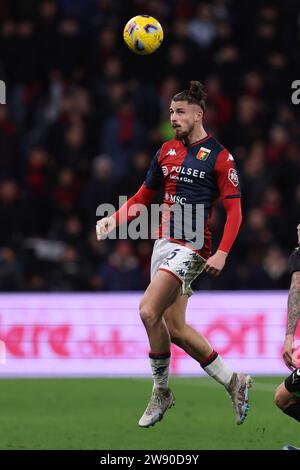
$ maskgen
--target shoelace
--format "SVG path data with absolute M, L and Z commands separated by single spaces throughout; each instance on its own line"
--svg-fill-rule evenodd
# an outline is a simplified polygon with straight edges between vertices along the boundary
M 231 399 L 233 407 L 238 409 L 240 415 L 241 413 L 242 415 L 242 410 L 244 401 L 245 399 L 245 395 L 246 383 L 242 385 L 240 385 L 240 386 L 237 393 L 237 403 L 235 403 L 235 401 L 233 398 L 233 396 L 231 396 Z
M 242 385 L 241 385 L 238 391 L 238 400 L 240 401 L 244 401 L 245 397 L 246 383 Z
M 244 414 L 243 413 L 243 407 L 245 399 L 245 397 L 246 383 L 239 387 L 238 394 L 238 410 L 240 415 Z
M 156 408 L 161 406 L 162 402 L 162 400 L 160 394 L 156 392 L 153 392 L 150 401 L 146 410 L 146 414 L 151 414 Z

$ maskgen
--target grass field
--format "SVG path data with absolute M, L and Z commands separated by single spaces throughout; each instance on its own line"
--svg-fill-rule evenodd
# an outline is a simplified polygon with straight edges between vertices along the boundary
M 187 449 L 281 449 L 283 444 L 288 443 L 300 444 L 300 428 L 299 424 L 279 411 L 273 403 L 273 390 L 283 377 L 257 377 L 251 395 L 251 408 L 246 422 L 241 426 L 235 426 L 230 401 L 222 387 L 209 378 L 181 378 L 171 379 L 171 386 L 176 398 L 176 406 L 167 412 L 164 419 L 154 427 L 149 429 L 141 429 L 136 425 L 148 401 L 152 381 L 144 379 L 48 379 L 0 380 L 0 449 L 117 449 L 121 450 L 142 449 Z

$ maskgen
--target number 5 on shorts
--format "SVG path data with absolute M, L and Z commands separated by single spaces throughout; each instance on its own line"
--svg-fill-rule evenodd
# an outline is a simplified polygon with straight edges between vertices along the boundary
M 181 249 L 174 249 L 168 256 L 166 259 L 167 261 L 168 259 L 168 261 L 172 259 L 177 255 L 180 250 Z

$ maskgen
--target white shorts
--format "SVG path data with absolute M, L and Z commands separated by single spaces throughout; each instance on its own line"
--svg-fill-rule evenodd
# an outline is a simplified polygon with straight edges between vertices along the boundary
M 157 239 L 154 245 L 151 261 L 151 282 L 156 273 L 159 269 L 167 271 L 173 274 L 182 284 L 182 295 L 185 294 L 189 296 L 193 293 L 191 286 L 191 284 L 203 270 L 205 266 L 206 260 L 193 250 L 180 244 L 164 239 Z

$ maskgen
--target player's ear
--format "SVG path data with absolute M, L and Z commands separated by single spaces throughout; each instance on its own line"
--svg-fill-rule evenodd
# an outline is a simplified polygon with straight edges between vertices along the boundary
M 204 114 L 202 109 L 200 107 L 197 111 L 196 116 L 196 121 L 202 121 L 203 117 Z

